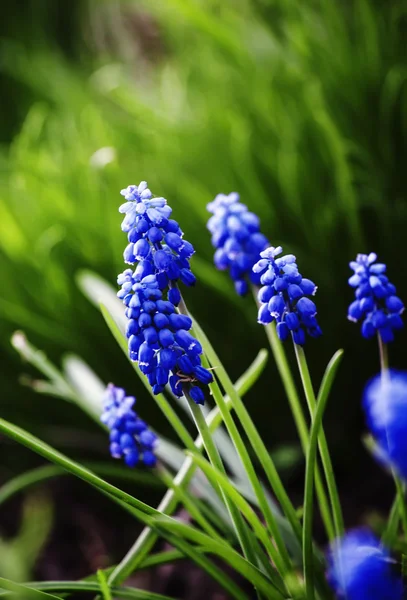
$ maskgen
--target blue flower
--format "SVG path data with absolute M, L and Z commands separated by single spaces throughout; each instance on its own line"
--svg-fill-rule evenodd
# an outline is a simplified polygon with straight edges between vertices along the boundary
M 354 273 L 349 279 L 349 285 L 355 289 L 355 301 L 350 304 L 348 311 L 348 319 L 355 322 L 362 320 L 361 332 L 363 337 L 370 339 L 378 332 L 384 344 L 394 340 L 394 331 L 404 327 L 401 315 L 404 310 L 404 304 L 396 294 L 396 287 L 390 283 L 386 274 L 386 264 L 376 263 L 377 255 L 373 253 L 367 254 L 358 254 L 355 261 L 350 262 L 350 266 Z
M 349 600 L 401 600 L 403 596 L 403 586 L 401 577 L 393 573 L 393 562 L 387 550 L 382 546 L 380 542 L 369 530 L 359 529 L 346 534 L 342 539 L 334 541 L 328 560 L 329 564 L 328 580 L 338 599 Z
M 148 188 L 146 182 L 141 182 L 138 186 L 132 185 L 121 191 L 126 200 L 120 207 L 118 211 L 125 214 L 121 227 L 128 236 L 128 245 L 124 251 L 124 258 L 125 262 L 132 265 L 136 263 L 143 265 L 143 269 L 160 274 L 159 283 L 162 290 L 171 282 L 181 281 L 188 286 L 194 285 L 196 280 L 190 268 L 190 258 L 195 252 L 192 244 L 184 239 L 184 235 L 177 222 L 170 218 L 172 211 L 163 197 L 154 197 Z
M 101 420 L 107 427 L 110 431 L 110 450 L 112 457 L 118 459 L 123 458 L 125 463 L 130 467 L 134 467 L 141 462 L 147 466 L 152 467 L 156 464 L 156 458 L 154 451 L 158 442 L 157 436 L 149 429 L 147 425 L 136 413 L 133 408 L 136 401 L 134 397 L 126 395 L 124 390 L 109 383 L 107 387 L 104 398 L 104 410 L 101 416 Z
M 367 384 L 364 393 L 363 404 L 368 426 L 377 444 L 376 450 L 378 459 L 387 466 L 395 469 L 403 479 L 407 481 L 407 372 L 391 370 L 382 375 L 378 375 Z
M 260 304 L 258 315 L 258 322 L 265 325 L 274 321 L 277 323 L 277 334 L 283 342 L 291 335 L 296 344 L 303 345 L 306 339 L 306 333 L 313 337 L 318 337 L 323 334 L 316 318 L 317 311 L 315 303 L 307 296 L 316 294 L 317 286 L 310 280 L 302 277 L 298 270 L 295 256 L 288 255 L 279 258 L 275 258 L 282 253 L 282 247 L 270 247 L 260 253 L 260 259 L 253 267 L 253 271 L 258 275 L 262 286 L 258 293 L 258 300 Z
M 209 219 L 207 227 L 212 235 L 212 244 L 216 249 L 214 260 L 216 267 L 221 270 L 228 269 L 238 295 L 244 295 L 248 290 L 248 281 L 258 284 L 259 278 L 252 270 L 253 265 L 259 258 L 259 253 L 269 245 L 267 239 L 260 231 L 260 225 L 259 218 L 253 213 L 248 211 L 247 207 L 239 201 L 239 196 L 236 192 L 228 195 L 218 194 L 214 200 L 206 206 L 208 211 L 214 215 Z
M 165 386 L 169 383 L 174 394 L 178 396 L 189 393 L 196 403 L 204 404 L 204 393 L 202 388 L 213 381 L 210 371 L 201 366 L 202 346 L 190 332 L 192 320 L 189 316 L 178 313 L 173 303 L 174 299 L 179 301 L 179 293 L 176 287 L 168 290 L 167 301 L 163 297 L 163 292 L 158 280 L 158 274 L 152 273 L 145 274 L 150 268 L 146 270 L 143 265 L 139 265 L 134 272 L 129 268 L 118 277 L 118 283 L 122 286 L 118 294 L 126 307 L 125 313 L 128 320 L 126 331 L 130 359 L 138 363 L 140 370 L 147 376 L 154 394 L 163 393 Z

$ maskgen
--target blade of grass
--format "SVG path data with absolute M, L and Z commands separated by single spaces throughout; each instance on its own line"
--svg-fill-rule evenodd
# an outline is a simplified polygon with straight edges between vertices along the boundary
M 318 441 L 321 434 L 323 417 L 330 391 L 338 368 L 344 352 L 340 349 L 332 358 L 327 367 L 322 381 L 318 397 L 316 408 L 314 412 L 306 463 L 305 488 L 304 495 L 303 518 L 303 566 L 307 600 L 314 600 L 315 596 L 314 577 L 314 560 L 312 528 L 313 518 L 313 498 L 315 471 L 317 455 Z
M 309 440 L 308 426 L 294 380 L 293 376 L 290 369 L 282 342 L 278 338 L 274 322 L 265 327 L 266 332 L 281 379 L 284 387 L 300 440 L 302 449 L 305 457 L 308 450 Z M 334 525 L 329 507 L 328 500 L 318 465 L 317 464 L 315 473 L 316 479 L 316 489 L 321 515 L 328 538 L 330 540 L 334 539 L 335 535 Z M 254 290 L 255 299 L 256 294 Z
M 223 491 L 216 480 L 211 482 L 215 490 L 223 500 L 228 510 L 236 532 L 239 543 L 246 558 L 252 563 L 256 564 L 257 560 L 255 549 L 255 545 L 252 541 L 252 534 L 235 505 Z M 218 470 L 223 473 L 226 473 L 222 460 L 213 439 L 205 418 L 200 407 L 187 395 L 185 395 L 187 401 L 194 419 L 197 429 L 203 441 L 203 445 L 211 463 Z
M 335 532 L 336 537 L 341 537 L 344 531 L 343 516 L 331 460 L 326 438 L 322 427 L 318 443 L 319 450 L 323 467 L 329 495 L 334 522 Z M 294 344 L 297 361 L 305 394 L 311 417 L 312 419 L 316 408 L 316 401 L 311 379 L 304 351 L 302 347 Z
M 214 373 L 231 399 L 236 413 L 259 460 L 265 472 L 270 485 L 274 492 L 299 542 L 302 543 L 302 529 L 295 510 L 287 494 L 270 455 L 261 438 L 247 410 L 215 351 L 209 341 L 205 334 L 194 318 L 194 326 L 197 336 L 212 367 L 216 367 Z
M 220 472 L 199 454 L 195 453 L 193 454 L 187 451 L 187 454 L 191 456 L 194 461 L 202 470 L 207 476 L 209 480 L 217 483 L 222 490 L 229 496 L 231 501 L 237 506 L 253 529 L 254 532 L 268 553 L 270 558 L 276 566 L 280 563 L 276 548 L 273 544 L 266 529 L 252 508 L 236 489 L 230 481 L 227 476 Z M 279 571 L 274 571 L 272 580 L 275 586 L 284 594 L 285 588 L 283 581 L 279 575 Z
M 33 588 L 30 584 L 22 584 L 16 583 L 8 579 L 0 577 L 0 589 L 8 590 L 14 594 L 17 594 L 17 597 L 32 600 L 49 600 L 51 599 L 56 600 L 60 600 L 60 597 Z
M 146 525 L 150 527 L 155 525 L 151 518 L 156 515 L 156 518 L 172 520 L 171 518 L 161 513 L 148 505 L 102 479 L 84 467 L 24 430 L 0 418 L 0 431 L 12 439 L 60 466 L 97 489 L 109 497 L 113 497 L 122 505 L 129 508 L 133 515 Z M 241 594 L 237 587 L 231 579 L 214 565 L 205 557 L 198 557 L 200 565 L 224 587 L 234 597 L 247 600 L 246 596 Z M 170 535 L 167 540 L 176 547 L 182 546 L 181 550 L 194 561 L 198 553 L 184 541 Z M 205 533 L 203 540 L 212 540 Z M 222 542 L 217 542 L 221 545 L 228 546 Z
M 99 593 L 103 592 L 102 586 L 99 582 L 81 581 L 46 581 L 42 582 L 31 582 L 27 584 L 35 589 L 45 591 L 51 591 L 63 593 L 76 592 L 95 592 Z M 175 600 L 168 596 L 130 587 L 114 587 L 110 589 L 115 598 L 125 598 L 137 600 Z M 98 573 L 103 573 L 103 571 L 98 571 Z
M 167 530 L 177 534 L 199 545 L 204 547 L 210 552 L 218 556 L 227 562 L 234 570 L 242 575 L 247 579 L 269 599 L 282 600 L 284 597 L 272 584 L 261 571 L 230 547 L 209 538 L 201 532 L 183 523 L 177 522 L 169 523 L 158 518 L 152 520 L 159 529 Z

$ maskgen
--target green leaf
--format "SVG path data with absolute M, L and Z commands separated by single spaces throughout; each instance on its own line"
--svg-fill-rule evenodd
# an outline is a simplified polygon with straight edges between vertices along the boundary
M 101 569 L 97 570 L 97 579 L 99 583 L 101 592 L 103 597 L 103 600 L 112 600 L 111 590 L 110 589 L 105 574 Z
M 30 582 L 28 585 L 37 590 L 52 591 L 63 593 L 68 592 L 94 592 L 98 593 L 103 592 L 102 587 L 99 582 L 83 581 L 46 581 L 44 582 Z M 131 600 L 174 600 L 174 599 L 164 595 L 130 587 L 112 587 L 111 591 L 115 598 L 123 598 Z M 44 595 L 48 597 L 57 598 L 54 596 Z M 104 572 L 98 571 L 98 574 Z
M 268 599 L 273 600 L 281 600 L 285 597 L 280 593 L 260 570 L 230 547 L 210 538 L 201 532 L 186 524 L 175 521 L 170 522 L 159 519 L 153 519 L 154 524 L 161 530 L 172 532 L 199 545 L 228 563 L 236 572 L 238 572 L 247 579 L 261 592 L 265 594 Z
M 187 452 L 207 476 L 210 481 L 219 486 L 230 499 L 233 504 L 239 509 L 252 528 L 255 534 L 263 545 L 273 563 L 278 562 L 277 550 L 274 545 L 266 529 L 252 508 L 248 503 L 240 494 L 229 480 L 227 476 L 218 470 L 199 454 L 195 453 L 194 454 Z M 284 585 L 276 570 L 272 570 L 273 578 L 273 582 L 280 591 L 284 592 Z
M 10 580 L 0 577 L 0 589 L 8 590 L 18 595 L 19 598 L 33 600 L 45 600 L 49 599 L 60 600 L 59 597 L 34 588 L 29 585 L 25 585 L 16 583 Z
M 307 600 L 313 600 L 315 597 L 314 580 L 314 561 L 312 529 L 313 517 L 313 497 L 315 473 L 318 443 L 322 427 L 322 420 L 334 379 L 343 354 L 343 350 L 339 350 L 335 354 L 328 365 L 321 385 L 315 412 L 314 412 L 306 463 L 306 467 L 303 515 L 303 557 L 304 577 L 306 588 L 306 594 Z

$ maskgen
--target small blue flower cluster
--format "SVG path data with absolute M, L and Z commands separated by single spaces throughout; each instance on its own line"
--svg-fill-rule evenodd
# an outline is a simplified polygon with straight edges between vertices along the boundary
M 127 466 L 134 467 L 141 462 L 147 466 L 152 467 L 156 464 L 156 458 L 154 451 L 158 443 L 157 436 L 149 429 L 147 425 L 133 410 L 133 406 L 136 401 L 134 397 L 126 395 L 124 390 L 109 383 L 107 387 L 104 398 L 104 410 L 101 416 L 101 421 L 107 426 L 110 431 L 110 451 L 113 458 L 119 459 L 123 458 Z
M 176 221 L 169 219 L 171 209 L 164 198 L 153 198 L 146 181 L 137 186 L 130 186 L 121 192 L 128 201 L 119 208 L 126 214 L 121 228 L 128 233 L 129 244 L 124 253 L 125 261 L 131 264 L 137 263 L 135 270 L 127 269 L 117 277 L 121 288 L 118 295 L 126 306 L 128 348 L 130 360 L 138 362 L 141 371 L 147 376 L 154 394 L 162 393 L 169 382 L 173 393 L 179 397 L 186 393 L 198 404 L 204 404 L 205 394 L 202 387 L 214 381 L 210 372 L 201 365 L 202 347 L 190 332 L 192 321 L 190 317 L 177 312 L 176 308 L 182 297 L 176 284 L 179 279 L 188 285 L 195 283 L 195 278 L 190 269 L 189 260 L 194 251 L 192 245 L 183 239 L 183 234 Z M 167 289 L 166 300 L 163 294 Z
M 206 206 L 208 211 L 213 214 L 206 225 L 212 236 L 212 244 L 216 249 L 214 260 L 216 267 L 221 270 L 229 269 L 230 275 L 234 282 L 237 293 L 242 296 L 248 292 L 248 280 L 255 284 L 259 284 L 259 277 L 251 270 L 254 264 L 259 258 L 259 253 L 269 245 L 267 238 L 260 231 L 260 222 L 258 217 L 248 210 L 246 206 L 239 201 L 239 196 L 236 192 L 228 195 L 218 194 L 214 200 Z
M 151 267 L 157 275 L 161 289 L 166 288 L 170 282 L 176 282 L 180 279 L 186 286 L 193 286 L 196 280 L 190 268 L 189 260 L 195 251 L 191 243 L 183 239 L 183 233 L 176 220 L 170 219 L 172 211 L 163 197 L 154 197 L 147 186 L 147 182 L 143 181 L 138 186 L 131 185 L 119 192 L 125 197 L 126 202 L 120 206 L 118 211 L 125 214 L 121 227 L 123 231 L 127 233 L 129 243 L 124 252 L 124 261 L 129 264 L 144 262 L 150 263 Z
M 346 534 L 343 538 L 334 542 L 328 559 L 329 563 L 328 579 L 338 598 L 342 600 L 401 600 L 403 596 L 403 585 L 401 577 L 392 573 L 392 561 L 388 551 L 370 531 L 365 529 L 360 529 Z
M 356 299 L 348 308 L 348 319 L 355 322 L 362 320 L 362 335 L 366 338 L 371 338 L 378 332 L 384 344 L 394 340 L 394 331 L 403 328 L 403 322 L 400 316 L 404 309 L 404 304 L 396 294 L 396 287 L 390 283 L 386 274 L 386 264 L 376 263 L 377 255 L 373 253 L 367 254 L 358 254 L 355 261 L 350 262 L 350 266 L 354 273 L 349 280 L 350 287 L 356 288 L 355 295 Z
M 281 247 L 274 248 L 270 247 L 260 253 L 261 258 L 253 267 L 253 271 L 260 276 L 261 287 L 258 293 L 258 300 L 261 305 L 258 314 L 258 322 L 265 325 L 276 320 L 277 326 L 277 333 L 281 341 L 285 341 L 291 332 L 294 342 L 299 345 L 304 345 L 306 338 L 306 333 L 313 337 L 318 337 L 323 334 L 316 320 L 317 311 L 316 304 L 306 296 L 315 294 L 317 287 L 311 280 L 303 278 L 298 269 L 295 256 L 288 255 L 279 258 L 275 258 L 283 252 Z
M 385 373 L 377 376 L 370 381 L 365 388 L 363 402 L 367 423 L 377 445 L 376 454 L 379 461 L 388 467 L 395 469 L 402 478 L 407 481 L 407 372 L 390 370 Z

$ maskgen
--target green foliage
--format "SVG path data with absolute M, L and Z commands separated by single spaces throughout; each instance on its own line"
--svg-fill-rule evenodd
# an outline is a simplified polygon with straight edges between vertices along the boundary
M 402 43 L 405 24 L 403 2 L 397 1 L 380 7 L 372 0 L 353 0 L 345 5 L 325 0 L 292 4 L 260 0 L 212 1 L 209 6 L 198 0 L 161 0 L 157 2 L 89 3 L 88 41 L 97 58 L 84 53 L 80 66 L 37 37 L 24 36 L 25 43 L 4 39 L 0 48 L 3 71 L 35 100 L 9 149 L 2 152 L 0 178 L 0 266 L 3 282 L 0 299 L 2 341 L 17 326 L 34 335 L 49 352 L 58 353 L 67 345 L 95 366 L 92 343 L 95 338 L 105 349 L 98 359 L 98 371 L 116 372 L 128 381 L 128 371 L 118 365 L 118 352 L 107 345 L 107 335 L 100 332 L 100 320 L 77 291 L 73 278 L 78 268 L 93 268 L 113 283 L 119 270 L 124 236 L 119 230 L 118 191 L 128 183 L 146 177 L 154 190 L 167 196 L 198 253 L 192 262 L 205 294 L 191 296 L 191 308 L 201 317 L 208 305 L 226 297 L 244 312 L 227 279 L 209 268 L 212 252 L 205 226 L 205 204 L 219 191 L 239 190 L 243 198 L 262 218 L 263 228 L 275 244 L 283 242 L 300 255 L 306 272 L 320 282 L 322 304 L 329 296 L 336 299 L 321 320 L 325 331 L 341 334 L 345 304 L 339 291 L 346 276 L 346 262 L 356 250 L 375 247 L 389 259 L 394 241 L 402 243 L 407 220 L 403 183 L 407 115 L 405 97 L 406 68 Z M 231 320 L 225 304 L 211 327 L 227 355 L 223 333 Z M 231 343 L 255 348 L 253 332 L 242 325 L 236 328 Z M 233 358 L 243 368 L 243 351 Z

